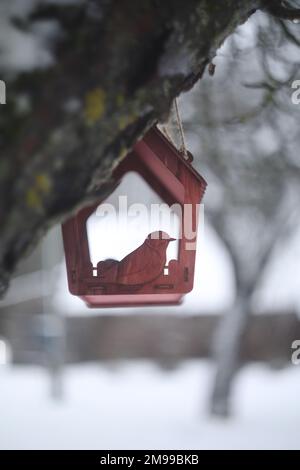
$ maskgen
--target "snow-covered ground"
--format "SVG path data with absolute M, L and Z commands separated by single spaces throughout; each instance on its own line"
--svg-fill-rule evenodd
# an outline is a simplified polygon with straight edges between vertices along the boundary
M 235 418 L 228 421 L 209 418 L 206 411 L 212 369 L 209 363 L 202 361 L 189 361 L 173 372 L 166 372 L 147 362 L 125 363 L 110 369 L 97 365 L 67 368 L 64 377 L 64 398 L 60 403 L 49 400 L 49 378 L 43 370 L 35 368 L 14 368 L 0 367 L 0 449 L 137 449 L 300 449 L 300 404 L 299 400 L 300 370 L 296 365 L 281 371 L 273 372 L 261 366 L 252 366 L 245 369 L 238 378 L 235 390 Z

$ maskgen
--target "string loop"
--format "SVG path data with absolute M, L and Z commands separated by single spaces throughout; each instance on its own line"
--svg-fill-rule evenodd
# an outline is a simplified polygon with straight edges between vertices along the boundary
M 173 105 L 174 107 L 177 124 L 177 126 L 180 137 L 181 144 L 180 145 L 180 151 L 188 161 L 189 155 L 187 150 L 185 136 L 182 121 L 180 115 L 177 99 L 175 97 Z M 172 137 L 170 132 L 168 130 L 168 122 L 167 125 L 162 126 L 162 129 L 164 133 L 170 142 L 176 147 L 176 145 Z
M 175 98 L 174 102 L 177 120 L 179 130 L 181 139 L 181 150 L 186 159 L 188 159 L 188 151 L 187 151 L 185 138 L 183 126 L 180 116 L 179 111 L 178 105 L 177 98 Z

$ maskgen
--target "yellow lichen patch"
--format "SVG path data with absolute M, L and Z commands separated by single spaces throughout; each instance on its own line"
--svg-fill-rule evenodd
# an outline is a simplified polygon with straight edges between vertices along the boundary
M 51 187 L 51 181 L 47 175 L 48 174 L 41 173 L 39 174 L 37 174 L 35 178 L 36 183 L 36 187 L 42 192 L 45 193 L 49 192 L 49 191 Z
M 119 157 L 122 159 L 127 155 L 128 151 L 129 150 L 125 147 L 121 147 L 119 154 Z
M 104 115 L 106 106 L 106 96 L 104 90 L 100 88 L 96 88 L 88 93 L 85 100 L 85 116 L 86 122 L 90 125 L 92 125 L 100 119 Z
M 121 115 L 118 119 L 118 126 L 119 130 L 123 130 L 129 125 L 135 121 L 136 117 L 134 114 L 130 115 L 131 114 L 127 114 L 125 115 Z
M 116 98 L 116 103 L 118 107 L 124 106 L 123 105 L 125 100 L 123 95 L 120 93 L 119 93 Z
M 42 206 L 41 198 L 39 193 L 35 187 L 33 187 L 28 190 L 26 194 L 26 202 L 28 206 L 32 209 L 39 210 Z
M 43 195 L 49 192 L 51 188 L 51 181 L 46 173 L 40 173 L 35 175 L 33 187 L 29 188 L 26 194 L 26 203 L 31 209 L 38 210 L 42 209 Z

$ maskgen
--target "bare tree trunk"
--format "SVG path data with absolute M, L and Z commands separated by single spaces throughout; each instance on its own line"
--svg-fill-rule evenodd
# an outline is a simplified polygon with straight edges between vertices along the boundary
M 52 337 L 48 337 L 48 348 L 46 352 L 47 356 L 46 360 L 47 362 L 50 381 L 50 395 L 53 400 L 58 401 L 62 401 L 64 394 L 64 381 L 65 345 L 65 335 L 64 320 L 61 316 L 52 313 L 53 319 L 55 319 L 57 332 Z
M 230 401 L 233 379 L 238 369 L 240 353 L 242 342 L 247 327 L 250 304 L 250 298 L 239 295 L 236 300 L 232 308 L 225 313 L 217 328 L 213 344 L 213 351 L 216 362 L 216 371 L 211 398 L 210 409 L 211 414 L 224 417 L 228 416 L 231 411 L 231 405 Z

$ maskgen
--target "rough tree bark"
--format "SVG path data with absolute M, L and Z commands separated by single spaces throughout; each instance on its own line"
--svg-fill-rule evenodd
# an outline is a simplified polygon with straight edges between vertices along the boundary
M 281 16 L 286 12 L 280 1 L 254 0 L 166 0 L 162 2 L 155 0 L 85 0 L 70 5 L 38 3 L 36 9 L 25 22 L 17 26 L 21 28 L 30 28 L 35 21 L 54 20 L 58 22 L 61 32 L 53 48 L 55 64 L 45 69 L 2 78 L 7 82 L 7 104 L 1 106 L 0 125 L 0 234 L 0 294 L 5 291 L 10 275 L 21 257 L 50 225 L 66 216 L 90 199 L 109 190 L 112 184 L 110 178 L 112 170 L 140 136 L 156 121 L 165 117 L 175 96 L 188 89 L 199 79 L 225 39 L 257 9 L 271 10 L 273 14 Z M 289 10 L 289 18 L 299 15 L 298 11 Z M 28 105 L 20 107 L 23 97 Z

